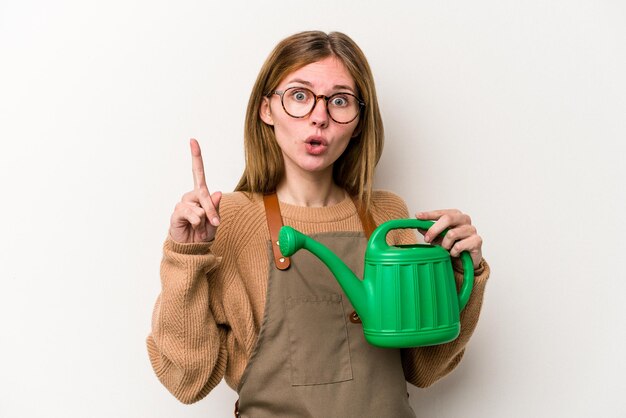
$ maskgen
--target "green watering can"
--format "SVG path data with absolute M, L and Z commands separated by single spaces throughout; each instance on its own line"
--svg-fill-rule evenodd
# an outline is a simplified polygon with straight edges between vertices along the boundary
M 447 250 L 439 246 L 424 244 L 389 246 L 385 239 L 390 230 L 412 228 L 429 229 L 434 222 L 415 219 L 400 219 L 385 222 L 376 228 L 369 239 L 365 255 L 364 277 L 361 281 L 339 258 L 324 245 L 288 226 L 282 227 L 279 234 L 279 245 L 281 253 L 287 258 L 303 247 L 320 259 L 333 273 L 361 319 L 366 340 L 372 345 L 390 348 L 402 348 L 434 345 L 448 342 L 457 338 L 460 332 L 460 312 L 468 302 L 474 284 L 474 270 L 470 255 L 466 251 L 461 254 L 464 276 L 461 291 L 457 294 L 450 255 Z

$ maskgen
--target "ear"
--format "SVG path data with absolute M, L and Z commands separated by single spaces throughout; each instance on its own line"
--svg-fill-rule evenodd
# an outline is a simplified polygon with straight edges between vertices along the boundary
M 273 119 L 271 115 L 271 111 L 269 98 L 265 97 L 263 97 L 262 101 L 259 108 L 259 116 L 263 122 L 264 122 L 268 125 L 273 126 L 274 124 Z

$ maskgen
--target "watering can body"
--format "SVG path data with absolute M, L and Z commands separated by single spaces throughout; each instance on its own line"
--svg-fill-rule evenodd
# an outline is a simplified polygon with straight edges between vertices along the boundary
M 386 235 L 393 229 L 408 228 L 428 229 L 434 222 L 415 219 L 400 219 L 382 223 L 371 235 L 365 255 L 363 280 L 358 279 L 346 265 L 325 246 L 287 226 L 282 228 L 279 235 L 279 243 L 282 254 L 288 257 L 302 248 L 307 249 L 325 263 L 337 279 L 362 321 L 365 338 L 370 344 L 381 347 L 398 348 L 425 346 L 440 344 L 454 340 L 460 334 L 460 312 L 468 301 L 473 285 L 473 265 L 469 254 L 463 253 L 461 257 L 464 270 L 464 281 L 458 294 L 449 253 L 442 247 L 425 244 L 391 246 L 386 243 Z

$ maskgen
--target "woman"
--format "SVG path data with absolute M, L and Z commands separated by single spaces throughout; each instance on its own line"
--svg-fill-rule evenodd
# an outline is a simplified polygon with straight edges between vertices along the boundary
M 397 350 L 376 348 L 365 342 L 360 321 L 333 276 L 321 262 L 306 252 L 298 252 L 288 261 L 276 253 L 275 236 L 279 224 L 288 224 L 326 244 L 356 272 L 362 269 L 366 230 L 387 220 L 410 217 L 405 203 L 391 192 L 371 191 L 374 169 L 382 151 L 383 129 L 372 75 L 363 53 L 353 41 L 342 33 L 300 32 L 281 41 L 267 59 L 255 83 L 248 105 L 245 132 L 246 167 L 234 194 L 210 193 L 204 175 L 203 162 L 198 141 L 190 140 L 195 189 L 185 194 L 174 209 L 161 267 L 162 289 L 154 311 L 152 332 L 147 341 L 151 362 L 161 382 L 181 401 L 189 404 L 206 396 L 223 378 L 239 395 L 238 415 L 248 417 L 351 417 L 414 417 L 407 398 L 406 381 L 421 387 L 430 385 L 456 367 L 477 321 L 488 270 L 481 253 L 481 240 L 467 215 L 457 210 L 442 210 L 418 214 L 419 218 L 437 221 L 423 238 L 430 243 L 447 227 L 449 231 L 440 243 L 456 257 L 463 251 L 471 253 L 476 275 L 474 292 L 462 316 L 462 334 L 455 341 L 437 346 Z M 389 239 L 395 244 L 415 242 L 413 231 L 393 230 Z

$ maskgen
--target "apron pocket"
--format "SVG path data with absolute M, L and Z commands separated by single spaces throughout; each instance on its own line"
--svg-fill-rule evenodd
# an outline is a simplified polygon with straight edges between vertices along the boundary
M 322 296 L 290 297 L 286 298 L 287 320 L 290 344 L 291 381 L 293 386 L 324 384 L 352 380 L 352 371 L 346 321 L 343 306 L 341 294 L 328 294 Z

